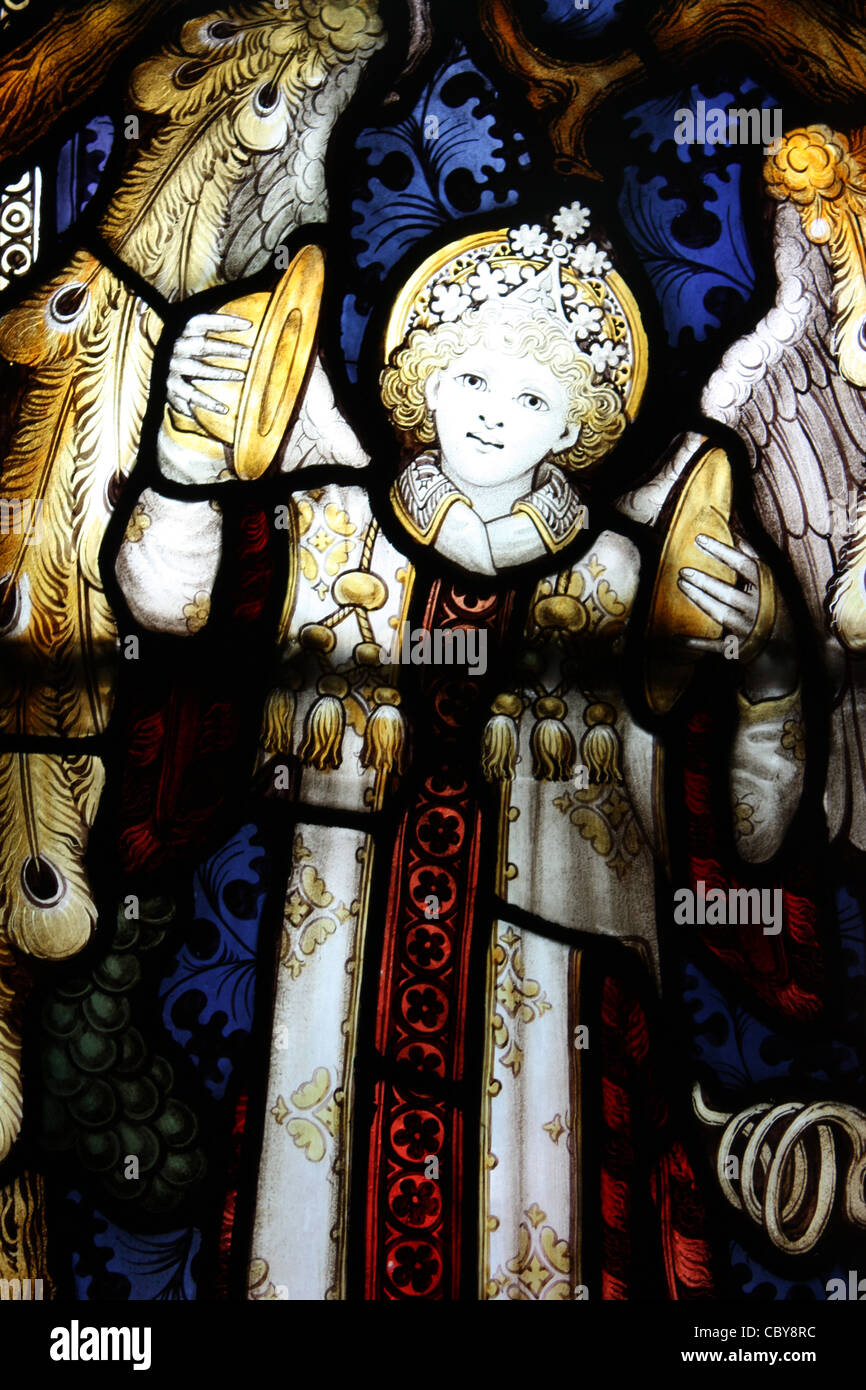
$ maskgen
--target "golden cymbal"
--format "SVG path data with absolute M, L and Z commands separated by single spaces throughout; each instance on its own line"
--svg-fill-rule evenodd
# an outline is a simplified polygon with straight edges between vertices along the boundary
M 677 586 L 681 568 L 693 567 L 729 583 L 735 577 L 732 569 L 697 546 L 694 538 L 699 534 L 732 545 L 730 525 L 733 485 L 730 463 L 724 450 L 712 447 L 682 478 L 655 578 L 648 619 L 645 674 L 645 694 L 654 713 L 666 713 L 672 708 L 690 681 L 696 662 L 681 645 L 681 639 L 690 637 L 716 639 L 722 635 L 722 626 L 699 610 Z
M 214 353 L 208 358 L 216 364 L 237 369 L 237 358 L 219 358 L 217 338 L 250 346 L 253 351 L 242 382 L 205 382 L 205 390 L 228 408 L 225 415 L 195 405 L 195 419 L 203 431 L 231 446 L 230 466 L 239 479 L 254 480 L 265 472 L 275 456 L 294 412 L 315 344 L 324 280 L 324 257 L 318 245 L 303 246 L 273 290 L 238 297 L 220 306 L 217 312 L 249 319 L 252 327 L 241 331 L 214 335 Z

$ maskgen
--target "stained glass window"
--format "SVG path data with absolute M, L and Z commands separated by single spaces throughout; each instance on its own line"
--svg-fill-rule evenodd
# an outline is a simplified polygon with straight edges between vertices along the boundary
M 4 1300 L 86 1305 L 97 1326 L 53 1320 L 51 1359 L 105 1359 L 101 1304 L 221 1301 L 247 1327 L 256 1301 L 570 1301 L 624 1305 L 644 1335 L 638 1304 L 691 1305 L 666 1344 L 672 1360 L 712 1349 L 738 1362 L 809 1351 L 807 1334 L 770 1347 L 764 1325 L 817 1327 L 816 1304 L 862 1298 L 864 876 L 864 262 L 863 19 L 849 6 L 698 4 L 475 0 L 462 6 L 359 0 L 249 0 L 226 6 L 129 3 L 0 7 L 0 452 L 0 1291 Z

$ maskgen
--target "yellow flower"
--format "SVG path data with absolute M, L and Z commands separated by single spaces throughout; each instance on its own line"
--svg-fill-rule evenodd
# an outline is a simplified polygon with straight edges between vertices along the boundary
M 853 174 L 846 139 L 825 125 L 813 125 L 788 133 L 776 154 L 768 158 L 765 168 L 765 178 L 770 195 L 778 200 L 789 199 L 801 207 L 807 207 L 820 197 L 832 201 L 840 196 Z

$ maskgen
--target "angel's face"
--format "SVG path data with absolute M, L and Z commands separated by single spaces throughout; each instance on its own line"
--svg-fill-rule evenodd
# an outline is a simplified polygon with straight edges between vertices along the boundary
M 580 427 L 569 423 L 569 396 L 567 387 L 548 366 L 529 356 L 520 356 L 483 345 L 467 348 L 446 367 L 432 374 L 426 388 L 427 403 L 433 416 L 445 470 L 454 482 L 476 487 L 513 482 L 527 475 L 529 485 L 536 466 L 549 454 L 568 449 L 576 442 Z

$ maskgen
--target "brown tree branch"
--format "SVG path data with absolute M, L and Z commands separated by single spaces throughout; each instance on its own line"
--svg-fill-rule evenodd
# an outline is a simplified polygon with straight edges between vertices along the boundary
M 56 123 L 79 107 L 105 82 L 118 59 L 155 19 L 162 19 L 181 6 L 184 0 L 97 0 L 60 11 L 5 56 L 0 57 L 0 162 L 23 153 L 35 140 L 49 132 Z
M 667 0 L 649 20 L 647 32 L 661 56 L 681 67 L 720 44 L 734 41 L 758 55 L 785 78 L 799 93 L 825 103 L 863 104 L 866 87 L 866 13 L 858 5 L 859 15 L 839 0 L 826 0 L 818 6 L 809 0 L 697 0 Z
M 866 78 L 866 15 L 843 0 L 826 0 L 819 8 L 809 0 L 684 0 L 663 0 L 646 22 L 645 36 L 663 61 L 681 70 L 720 44 L 734 41 L 762 58 L 772 70 L 779 72 L 798 92 L 817 101 L 855 107 L 852 118 L 861 124 Z M 597 61 L 563 63 L 535 48 L 526 38 L 508 0 L 479 0 L 482 29 L 502 69 L 523 84 L 529 104 L 545 115 L 557 166 L 562 171 L 600 177 L 587 152 L 587 135 L 593 121 L 613 98 L 637 89 L 649 78 L 645 64 L 636 51 L 622 50 Z

